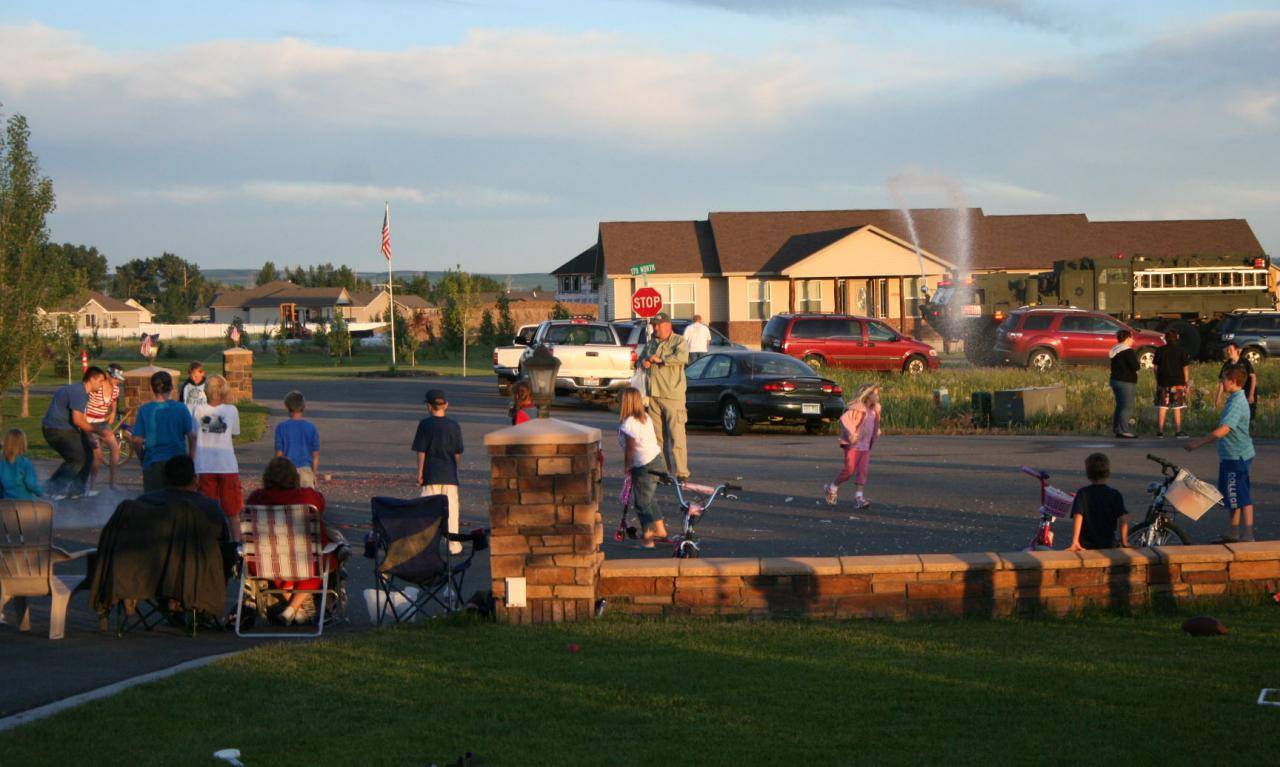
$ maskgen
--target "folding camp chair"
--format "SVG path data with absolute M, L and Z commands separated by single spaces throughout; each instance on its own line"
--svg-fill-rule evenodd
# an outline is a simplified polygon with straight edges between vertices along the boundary
M 66 615 L 71 595 L 82 586 L 85 576 L 57 575 L 54 568 L 57 564 L 91 555 L 97 550 L 87 549 L 70 553 L 52 544 L 53 507 L 46 501 L 2 500 L 0 504 L 0 623 L 4 622 L 4 608 L 13 600 L 18 613 L 19 631 L 30 631 L 30 598 L 49 596 L 51 600 L 49 639 L 60 639 L 64 637 Z
M 395 622 L 407 621 L 426 612 L 435 603 L 447 613 L 458 611 L 465 577 L 477 552 L 488 548 L 487 530 L 477 529 L 467 534 L 446 533 L 448 509 L 447 496 L 433 495 L 410 499 L 372 497 L 372 531 L 366 541 L 366 555 L 374 559 L 377 590 L 376 623 L 380 624 L 389 614 Z M 447 545 L 449 541 L 471 545 L 466 556 L 450 554 Z
M 338 533 L 335 540 L 324 540 L 320 513 L 315 506 L 298 504 L 271 506 L 245 506 L 240 515 L 242 542 L 242 556 L 235 622 L 237 636 L 268 637 L 289 637 L 320 636 L 332 612 L 330 598 L 341 605 L 345 600 L 341 579 L 334 579 L 338 572 L 330 567 L 331 554 L 342 558 L 348 543 Z M 265 616 L 266 597 L 288 591 L 321 597 L 316 629 L 313 633 L 285 632 L 242 632 L 242 625 L 247 599 L 252 599 L 259 615 Z M 271 581 L 296 581 L 321 579 L 318 589 L 283 589 L 271 586 Z

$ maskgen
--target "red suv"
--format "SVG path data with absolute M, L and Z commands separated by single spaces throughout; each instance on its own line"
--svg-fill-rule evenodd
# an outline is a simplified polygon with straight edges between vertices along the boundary
M 1044 372 L 1060 364 L 1105 364 L 1109 362 L 1109 351 L 1116 343 L 1116 331 L 1129 329 L 1134 335 L 1134 347 L 1143 368 L 1152 367 L 1156 347 L 1165 345 L 1162 334 L 1132 328 L 1101 312 L 1067 308 L 1025 308 L 1012 311 L 997 329 L 994 351 L 997 358 L 1014 365 L 1021 365 Z
M 779 314 L 771 318 L 762 332 L 761 349 L 783 353 L 802 360 L 815 370 L 826 366 L 917 374 L 940 367 L 936 350 L 929 345 L 903 335 L 883 322 L 875 319 L 848 315 L 820 314 Z

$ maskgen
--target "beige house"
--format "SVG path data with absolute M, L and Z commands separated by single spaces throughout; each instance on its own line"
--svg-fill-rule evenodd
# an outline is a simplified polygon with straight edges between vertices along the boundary
M 55 309 L 40 313 L 53 317 L 68 315 L 75 317 L 77 328 L 88 331 L 97 328 L 114 328 L 137 329 L 143 324 L 152 322 L 152 313 L 134 299 L 120 300 L 95 291 L 88 291 L 82 301 L 72 304 L 64 304 Z
M 1037 272 L 1051 269 L 1055 261 L 1087 257 L 1104 258 L 1122 254 L 1155 256 L 1229 252 L 1264 258 L 1260 244 L 1244 219 L 1177 221 L 1090 221 L 1085 214 L 986 215 L 981 208 L 913 210 L 909 214 L 896 210 L 860 210 L 711 213 L 705 221 L 601 222 L 596 243 L 553 272 L 560 278 L 575 276 L 598 291 L 600 317 L 631 318 L 630 296 L 645 284 L 661 292 L 665 309 L 679 319 L 697 314 L 739 343 L 757 344 L 764 321 L 781 312 L 840 312 L 883 318 L 908 333 L 922 333 L 917 306 L 948 272 L 1020 271 Z M 652 273 L 632 277 L 631 268 L 652 263 Z
M 384 321 L 390 301 L 389 294 L 385 289 L 374 292 L 350 292 L 351 305 L 344 313 L 350 322 L 377 322 Z M 408 320 L 421 311 L 432 317 L 439 315 L 439 309 L 418 295 L 403 293 L 397 293 L 394 298 L 398 314 Z
M 277 280 L 249 289 L 222 291 L 216 295 L 209 305 L 209 320 L 213 323 L 227 324 L 238 318 L 245 324 L 262 324 L 279 323 L 286 320 L 306 323 L 332 320 L 337 315 L 346 311 L 352 304 L 351 296 L 344 287 L 302 288 L 287 280 Z

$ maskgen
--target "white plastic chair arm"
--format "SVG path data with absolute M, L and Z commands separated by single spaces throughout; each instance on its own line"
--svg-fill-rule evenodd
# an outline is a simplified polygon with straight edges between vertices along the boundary
M 74 552 L 69 552 L 57 546 L 50 546 L 53 553 L 53 559 L 54 563 L 58 563 L 77 560 L 96 553 L 96 548 L 85 549 Z
M 340 549 L 348 546 L 345 540 L 343 541 L 336 541 L 328 543 L 322 550 L 321 554 L 330 554 Z

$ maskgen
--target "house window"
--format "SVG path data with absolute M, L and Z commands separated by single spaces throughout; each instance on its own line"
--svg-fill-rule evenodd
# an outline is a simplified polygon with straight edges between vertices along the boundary
M 821 312 L 822 308 L 821 294 L 822 280 L 802 280 L 797 283 L 796 287 L 797 305 L 796 309 L 800 312 L 813 313 Z
M 97 327 L 98 323 L 98 318 L 93 314 L 86 314 L 85 317 L 85 327 L 90 328 Z
M 663 311 L 668 313 L 674 319 L 691 319 L 696 311 L 695 302 L 696 292 L 694 283 L 673 283 L 675 284 L 657 285 L 651 286 L 659 291 L 663 299 Z
M 772 316 L 771 301 L 771 282 L 756 280 L 748 280 L 746 285 L 748 308 L 748 318 L 755 320 L 767 320 Z

